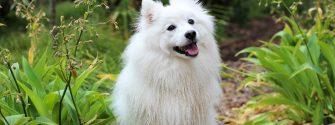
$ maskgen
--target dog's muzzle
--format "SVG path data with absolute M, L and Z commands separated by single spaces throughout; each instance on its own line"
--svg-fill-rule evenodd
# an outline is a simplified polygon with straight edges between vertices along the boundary
M 190 44 L 183 46 L 176 46 L 172 49 L 175 51 L 180 54 L 182 54 L 189 57 L 195 57 L 199 54 L 199 50 L 197 44 L 197 42 L 195 41 L 191 41 Z

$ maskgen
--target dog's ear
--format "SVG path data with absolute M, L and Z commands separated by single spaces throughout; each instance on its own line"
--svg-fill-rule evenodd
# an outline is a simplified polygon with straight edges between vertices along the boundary
M 156 2 L 152 0 L 142 0 L 141 14 L 142 18 L 146 20 L 148 24 L 149 23 L 152 23 L 157 15 L 158 11 L 162 8 L 163 8 L 163 4 L 160 2 Z

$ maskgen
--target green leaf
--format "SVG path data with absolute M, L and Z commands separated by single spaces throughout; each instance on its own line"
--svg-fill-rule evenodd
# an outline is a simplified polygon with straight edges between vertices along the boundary
M 326 58 L 329 63 L 330 67 L 331 65 L 331 70 L 333 75 L 333 79 L 335 79 L 335 58 L 334 54 L 335 56 L 335 50 L 333 46 L 332 48 L 332 45 L 327 44 L 323 42 L 319 42 L 319 44 L 321 48 L 322 53 Z
M 7 112 L 7 114 L 14 114 L 12 115 L 21 114 L 18 112 L 14 109 L 7 105 L 4 101 L 0 101 L 0 105 L 1 109 L 5 112 Z
M 259 104 L 262 105 L 280 105 L 282 104 L 291 106 L 297 109 L 299 109 L 311 114 L 313 114 L 313 112 L 306 106 L 304 104 L 298 103 L 294 101 L 281 97 L 270 97 L 266 98 L 260 101 Z
M 47 68 L 47 56 L 48 52 L 47 49 L 46 50 L 40 58 L 39 56 L 39 59 L 35 66 L 34 67 L 34 71 L 36 72 L 38 79 L 42 79 L 42 77 L 45 73 L 45 71 Z
M 22 113 L 21 115 L 17 115 L 7 116 L 6 118 L 10 125 L 23 125 L 27 123 L 28 123 L 29 119 L 29 118 L 24 117 L 24 116 Z
M 38 79 L 38 78 L 28 62 L 25 58 L 21 59 L 23 60 L 22 65 L 23 65 L 23 69 L 29 80 L 28 82 L 32 87 L 35 93 L 37 93 L 39 97 L 44 97 L 46 93 L 44 88 L 42 84 L 40 79 Z
M 49 93 L 49 94 L 45 96 L 43 102 L 46 107 L 46 109 L 48 109 L 50 114 L 51 113 L 52 113 L 53 110 L 55 105 L 60 101 L 60 98 L 57 92 L 52 92 L 54 93 Z
M 56 125 L 58 124 L 49 119 L 44 117 L 37 117 L 36 120 L 34 120 L 28 123 L 27 125 Z
M 279 31 L 281 32 L 276 33 L 271 40 L 272 41 L 276 38 L 280 38 L 281 40 L 281 44 L 284 45 L 289 45 L 293 44 L 293 40 L 292 36 L 288 33 L 284 31 Z
M 38 96 L 39 95 L 35 93 L 30 89 L 20 82 L 19 83 L 20 87 L 21 87 L 31 100 L 39 114 L 41 116 L 51 118 L 49 117 L 50 115 L 49 116 L 48 111 L 46 107 L 43 103 L 43 102 L 42 98 Z
M 78 90 L 82 85 L 87 77 L 97 68 L 93 66 L 91 67 L 90 67 L 81 74 L 78 76 L 79 77 L 75 79 L 75 81 L 74 85 L 72 89 L 73 93 L 74 94 L 76 95 Z M 96 58 L 93 62 L 93 64 L 91 65 L 93 65 L 97 63 L 98 59 Z
M 317 34 L 312 34 L 310 38 L 308 39 L 308 43 L 307 47 L 309 48 L 310 53 L 312 57 L 311 57 L 313 61 L 313 64 L 318 65 L 320 55 L 321 51 L 320 53 L 320 47 L 318 43 L 318 39 L 316 35 Z
M 323 106 L 321 102 L 318 102 L 315 110 L 313 114 L 313 125 L 321 125 L 323 121 Z
M 290 77 L 291 80 L 292 78 L 297 76 L 298 74 L 303 72 L 307 70 L 311 70 L 318 74 L 322 74 L 322 70 L 320 68 L 316 67 L 313 65 L 309 63 L 305 63 L 307 64 L 304 64 L 297 68 L 297 69 Z
M 285 22 L 285 26 L 283 31 L 287 33 L 291 36 L 293 36 L 293 33 L 291 27 L 286 23 Z

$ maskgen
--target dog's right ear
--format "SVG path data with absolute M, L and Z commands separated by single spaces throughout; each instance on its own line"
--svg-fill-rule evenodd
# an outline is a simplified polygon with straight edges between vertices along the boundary
M 153 22 L 158 15 L 157 15 L 161 8 L 163 8 L 163 4 L 160 2 L 156 2 L 152 0 L 142 0 L 141 15 L 142 19 L 144 19 L 148 24 L 149 22 L 149 24 Z

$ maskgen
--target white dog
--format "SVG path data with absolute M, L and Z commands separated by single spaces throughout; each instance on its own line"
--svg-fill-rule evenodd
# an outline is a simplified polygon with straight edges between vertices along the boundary
M 137 29 L 124 53 L 125 66 L 119 77 L 113 93 L 114 99 L 113 109 L 117 118 L 117 122 L 122 125 L 216 125 L 216 114 L 215 105 L 218 104 L 222 96 L 222 92 L 218 82 L 220 81 L 219 70 L 220 58 L 217 45 L 214 36 L 214 28 L 213 17 L 208 15 L 206 10 L 195 0 L 170 0 L 170 5 L 164 7 L 161 2 L 155 2 L 151 0 L 143 0 L 141 12 Z

